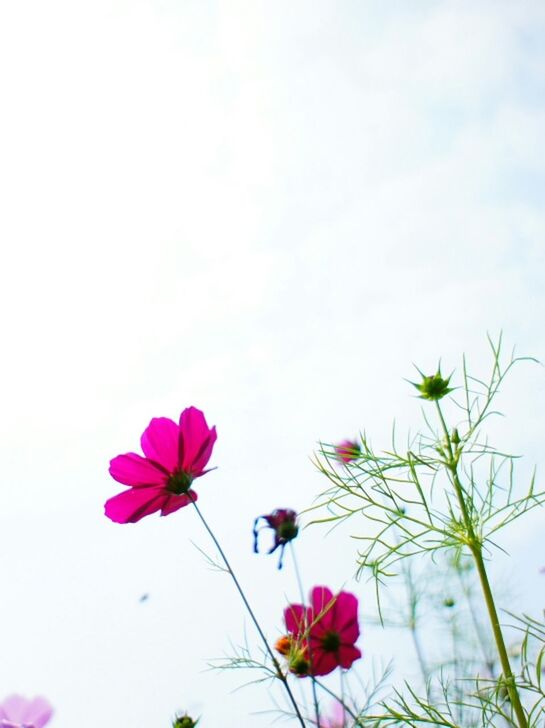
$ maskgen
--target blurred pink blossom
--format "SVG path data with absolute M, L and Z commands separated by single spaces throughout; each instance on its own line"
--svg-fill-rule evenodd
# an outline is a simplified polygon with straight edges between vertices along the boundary
M 340 702 L 336 701 L 332 706 L 329 717 L 325 718 L 320 717 L 320 728 L 344 728 L 345 724 L 345 712 L 343 706 Z
M 335 452 L 339 459 L 346 463 L 356 460 L 362 452 L 359 443 L 354 440 L 349 440 L 347 439 L 334 446 Z
M 49 721 L 53 713 L 53 707 L 42 697 L 36 697 L 31 700 L 25 698 L 19 695 L 13 694 L 4 699 L 0 706 L 0 728 L 43 728 Z
M 105 503 L 105 515 L 117 523 L 133 523 L 148 515 L 160 510 L 163 517 L 197 500 L 197 493 L 191 489 L 193 480 L 203 475 L 217 437 L 215 427 L 210 429 L 207 424 L 203 412 L 192 406 L 182 411 L 178 424 L 167 418 L 153 418 L 141 438 L 141 445 L 145 458 L 133 452 L 117 456 L 111 461 L 109 471 L 114 479 L 131 488 L 111 498 Z

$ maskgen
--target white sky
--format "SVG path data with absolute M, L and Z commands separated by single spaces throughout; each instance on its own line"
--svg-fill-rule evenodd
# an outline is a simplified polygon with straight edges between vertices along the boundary
M 202 727 L 269 726 L 271 717 L 240 717 L 272 705 L 262 690 L 230 693 L 247 675 L 203 672 L 209 658 L 219 657 L 251 631 L 228 580 L 209 571 L 190 539 L 211 550 L 189 508 L 163 520 L 153 516 L 134 526 L 115 526 L 102 516 L 103 501 L 119 490 L 106 471 L 110 457 L 135 448 L 151 416 L 172 416 L 192 403 L 203 410 L 220 435 L 212 463 L 219 468 L 199 483 L 200 504 L 231 555 L 269 634 L 277 636 L 285 599 L 298 597 L 292 573 L 276 573 L 274 561 L 251 554 L 252 518 L 279 506 L 305 508 L 323 484 L 308 460 L 318 439 L 337 440 L 364 429 L 386 447 L 391 420 L 406 428 L 417 423 L 418 407 L 402 377 L 413 376 L 412 363 L 431 370 L 440 356 L 449 371 L 465 350 L 479 369 L 488 364 L 484 334 L 504 329 L 507 343 L 544 360 L 545 6 L 541 1 L 394 2 L 107 0 L 20 0 L 0 5 L 0 200 L 2 351 L 0 362 L 0 429 L 3 467 L 0 494 L 0 692 L 44 693 L 58 709 L 51 728 L 162 726 L 178 708 L 203 713 Z M 516 374 L 500 405 L 512 416 L 498 429 L 507 446 L 543 466 L 545 379 L 538 367 Z M 306 582 L 340 588 L 353 573 L 353 542 L 317 529 L 306 532 L 299 548 Z M 522 594 L 542 605 L 542 515 L 510 534 Z M 392 656 L 396 639 L 388 634 L 360 641 L 368 659 L 359 666 L 364 678 L 373 653 Z M 371 597 L 365 584 L 352 584 L 363 603 Z

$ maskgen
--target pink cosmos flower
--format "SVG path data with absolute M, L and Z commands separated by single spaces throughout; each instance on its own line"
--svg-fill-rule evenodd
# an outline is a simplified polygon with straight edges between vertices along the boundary
M 354 661 L 361 657 L 361 651 L 354 645 L 359 636 L 358 611 L 358 601 L 354 594 L 342 591 L 334 597 L 331 590 L 323 586 L 317 586 L 312 589 L 310 596 L 311 607 L 298 604 L 289 605 L 284 612 L 286 627 L 298 647 L 302 650 L 309 660 L 308 674 L 316 676 L 329 674 L 338 666 L 346 669 L 350 668 Z
M 0 728 L 43 728 L 49 721 L 53 713 L 53 708 L 43 697 L 36 697 L 31 700 L 15 694 L 7 697 L 0 705 Z
M 345 724 L 345 712 L 342 704 L 337 701 L 333 705 L 328 718 L 320 718 L 320 728 L 344 728 Z
M 203 412 L 191 406 L 181 413 L 179 425 L 167 418 L 153 418 L 141 438 L 141 446 L 145 456 L 134 453 L 120 455 L 111 460 L 109 471 L 114 479 L 131 488 L 109 499 L 105 505 L 105 514 L 113 521 L 119 523 L 133 523 L 148 515 L 160 510 L 163 517 L 197 500 L 197 494 L 192 488 L 193 480 L 208 472 L 205 468 L 210 458 L 217 436 L 215 427 L 208 428 Z
M 347 439 L 334 446 L 336 456 L 345 463 L 348 463 L 358 458 L 361 453 L 361 447 L 357 441 Z

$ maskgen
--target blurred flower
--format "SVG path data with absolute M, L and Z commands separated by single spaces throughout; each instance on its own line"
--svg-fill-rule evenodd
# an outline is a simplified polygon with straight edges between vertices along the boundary
M 334 449 L 337 457 L 345 463 L 347 463 L 357 459 L 361 453 L 361 447 L 357 441 L 347 439 L 334 446 Z
M 260 529 L 258 526 L 259 521 L 263 520 L 267 523 L 261 528 L 271 528 L 274 532 L 274 541 L 272 546 L 267 553 L 271 554 L 280 546 L 280 556 L 277 568 L 282 569 L 282 563 L 285 546 L 297 536 L 299 529 L 296 520 L 298 515 L 294 510 L 282 508 L 275 510 L 269 514 L 260 516 L 255 519 L 253 528 L 254 540 L 254 552 L 258 554 L 258 534 Z
M 14 694 L 4 699 L 0 706 L 0 728 L 43 728 L 49 721 L 53 713 L 53 708 L 43 697 L 36 697 L 31 700 L 25 698 L 19 695 Z
M 345 724 L 345 711 L 341 702 L 336 701 L 333 705 L 328 718 L 320 718 L 320 728 L 344 728 Z
M 354 645 L 359 636 L 358 614 L 358 601 L 354 594 L 342 591 L 335 597 L 327 587 L 317 586 L 312 589 L 310 596 L 311 606 L 296 604 L 289 605 L 284 611 L 285 624 L 296 645 L 307 654 L 310 661 L 308 673 L 316 676 L 329 674 L 338 666 L 348 670 L 356 659 L 361 658 L 361 651 Z
M 210 458 L 216 438 L 216 429 L 208 427 L 203 413 L 194 407 L 190 407 L 181 412 L 179 425 L 167 418 L 153 418 L 141 438 L 141 445 L 145 458 L 135 453 L 120 454 L 111 461 L 109 471 L 114 479 L 131 488 L 107 500 L 104 513 L 112 520 L 119 523 L 137 522 L 143 517 L 160 510 L 163 517 L 197 500 L 197 493 L 191 489 L 193 480 L 208 472 L 204 469 Z
M 177 716 L 172 724 L 172 728 L 195 728 L 200 719 L 194 720 L 186 713 L 181 716 Z
M 421 373 L 422 381 L 420 384 L 411 382 L 416 389 L 421 393 L 420 398 L 432 401 L 438 401 L 454 389 L 449 388 L 450 377 L 443 379 L 439 368 L 438 371 L 435 375 L 426 376 Z

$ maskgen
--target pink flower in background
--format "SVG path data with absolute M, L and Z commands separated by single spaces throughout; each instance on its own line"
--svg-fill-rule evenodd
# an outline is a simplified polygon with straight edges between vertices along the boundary
M 311 606 L 307 607 L 300 604 L 289 605 L 284 612 L 286 628 L 298 645 L 304 649 L 310 661 L 309 673 L 316 676 L 329 674 L 338 666 L 346 669 L 350 668 L 354 661 L 361 657 L 361 652 L 354 644 L 359 637 L 358 610 L 358 601 L 354 594 L 342 591 L 335 597 L 327 587 L 317 586 L 311 590 Z
M 105 515 L 117 523 L 133 523 L 148 515 L 160 510 L 163 517 L 197 500 L 197 493 L 191 489 L 193 481 L 207 472 L 205 468 L 210 458 L 217 436 L 215 427 L 209 428 L 202 412 L 194 407 L 190 407 L 181 412 L 179 425 L 167 418 L 153 418 L 141 438 L 141 446 L 145 457 L 135 453 L 129 453 L 117 456 L 110 463 L 109 472 L 115 480 L 131 488 L 109 499 L 105 505 Z
M 0 705 L 0 728 L 43 728 L 49 721 L 53 713 L 53 708 L 43 697 L 36 697 L 30 700 L 18 695 L 9 695 Z
M 361 447 L 357 441 L 347 439 L 334 446 L 335 453 L 339 459 L 346 463 L 353 461 L 358 458 L 361 453 Z
M 336 701 L 332 707 L 329 717 L 325 718 L 320 717 L 320 728 L 344 728 L 345 724 L 345 712 L 343 706 L 340 702 Z

